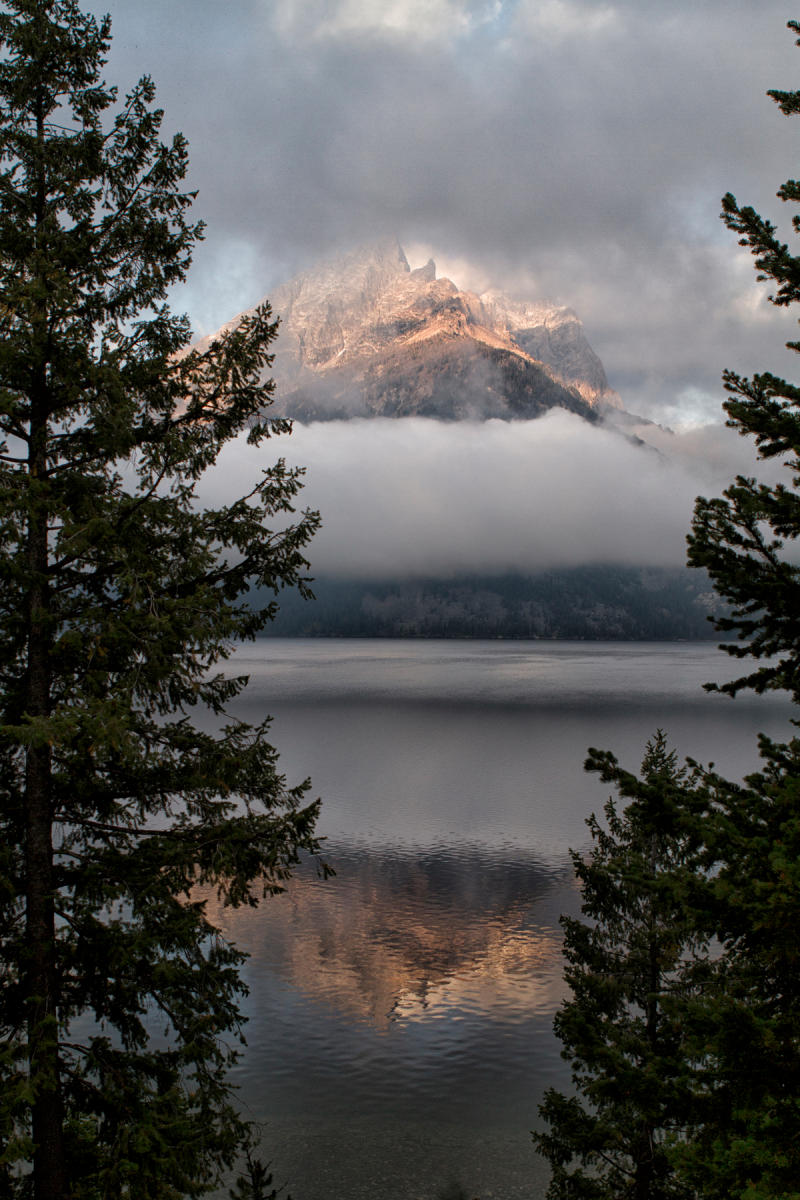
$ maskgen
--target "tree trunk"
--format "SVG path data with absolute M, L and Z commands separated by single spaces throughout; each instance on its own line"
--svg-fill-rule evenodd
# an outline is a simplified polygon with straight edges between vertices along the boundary
M 28 957 L 27 985 L 28 1005 L 28 1032 L 30 1071 L 34 1094 L 32 1110 L 32 1134 L 34 1145 L 34 1200 L 65 1200 L 65 1182 L 63 1146 L 63 1113 L 61 1093 L 58 1035 L 52 837 L 49 788 L 50 764 L 49 748 L 35 747 L 28 751 L 26 780 L 27 822 L 26 860 L 27 884 L 27 913 L 26 930 Z
M 658 919 L 653 910 L 653 898 L 648 901 L 649 915 L 647 981 L 648 986 L 645 1013 L 645 1032 L 650 1054 L 656 1056 L 658 1049 L 659 1004 L 658 997 L 661 985 L 661 975 L 658 950 Z M 637 1157 L 634 1188 L 634 1200 L 653 1200 L 655 1153 L 655 1128 L 648 1122 L 642 1126 Z M 658 874 L 658 849 L 656 836 L 651 834 L 649 866 L 650 878 L 654 883 Z
M 32 1117 L 34 1200 L 66 1200 L 62 1101 L 59 1057 L 58 992 L 55 927 L 52 800 L 51 789 L 51 749 L 36 736 L 26 752 L 26 835 L 25 858 L 26 882 L 27 1019 L 30 1072 L 33 1092 Z M 28 597 L 28 666 L 26 711 L 33 720 L 49 716 L 51 699 L 48 608 L 48 507 L 40 490 L 45 484 L 47 457 L 46 381 L 43 369 L 32 395 L 29 452 L 29 488 L 28 563 L 31 585 Z

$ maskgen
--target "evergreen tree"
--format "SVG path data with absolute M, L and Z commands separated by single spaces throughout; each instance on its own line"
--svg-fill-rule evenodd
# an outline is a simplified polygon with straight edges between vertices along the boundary
M 203 354 L 188 350 L 189 322 L 170 313 L 165 292 L 185 275 L 200 227 L 187 219 L 192 196 L 180 189 L 188 157 L 182 137 L 162 144 L 152 82 L 145 76 L 121 103 L 101 78 L 111 25 L 81 13 L 74 0 L 1 0 L 0 15 L 0 819 L 0 1192 L 39 1200 L 200 1195 L 211 1187 L 246 1135 L 225 1082 L 239 1030 L 240 954 L 208 923 L 196 887 L 216 888 L 228 904 L 250 903 L 279 889 L 302 849 L 314 852 L 317 806 L 279 776 L 266 722 L 250 727 L 225 713 L 245 681 L 220 669 L 235 640 L 253 637 L 275 613 L 274 595 L 285 585 L 307 590 L 303 550 L 319 521 L 315 513 L 292 516 L 301 479 L 281 461 L 264 471 L 247 495 L 218 509 L 201 511 L 194 496 L 197 481 L 228 440 L 246 430 L 253 445 L 289 427 L 264 416 L 272 385 L 263 381 L 276 328 L 266 304 Z M 270 588 L 272 599 L 253 611 L 243 602 L 249 588 Z
M 707 1120 L 701 1122 L 686 1147 L 685 1168 L 712 1198 L 744 1197 L 755 1200 L 800 1197 L 800 1007 L 800 871 L 800 740 L 779 746 L 761 738 L 762 768 L 739 787 L 713 778 L 716 801 L 704 834 L 715 882 L 717 932 L 724 949 L 699 1017 L 698 1034 L 708 1050 Z M 718 499 L 698 498 L 689 543 L 689 564 L 706 567 L 719 594 L 732 604 L 731 616 L 715 619 L 718 630 L 737 632 L 739 642 L 722 645 L 731 656 L 760 660 L 756 670 L 713 688 L 735 696 L 742 688 L 786 690 L 800 704 L 800 569 L 791 550 L 800 532 L 800 388 L 767 371 L 746 379 L 728 370 L 725 375 L 727 423 L 755 441 L 760 457 L 783 463 L 788 479 L 775 487 L 742 476 Z M 777 235 L 776 226 L 728 194 L 723 199 L 723 220 L 753 254 L 760 281 L 770 280 L 777 286 L 769 300 L 780 308 L 800 301 L 800 258 Z M 785 116 L 800 113 L 800 91 L 769 91 Z M 786 203 L 800 203 L 800 183 L 789 179 L 776 194 Z M 792 216 L 793 234 L 800 232 L 800 215 Z M 800 34 L 800 22 L 790 21 L 787 27 Z
M 688 779 L 676 772 L 674 758 L 656 780 L 646 757 L 641 782 L 619 769 L 612 756 L 593 753 L 588 764 L 632 800 L 620 818 L 610 805 L 607 833 L 591 822 L 596 848 L 587 865 L 575 860 L 584 895 L 584 911 L 595 923 L 567 922 L 566 951 L 573 994 L 556 1020 L 567 1056 L 574 1061 L 575 1098 L 549 1093 L 541 1112 L 552 1127 L 536 1141 L 553 1166 L 552 1198 L 697 1196 L 707 1200 L 800 1200 L 800 738 L 781 746 L 761 737 L 762 768 L 739 786 L 696 766 Z M 718 594 L 732 605 L 729 615 L 713 619 L 717 630 L 737 633 L 738 641 L 720 646 L 730 655 L 759 662 L 753 672 L 712 688 L 734 696 L 744 688 L 786 690 L 800 703 L 800 570 L 791 551 L 800 531 L 800 388 L 768 372 L 747 379 L 729 371 L 725 373 L 727 423 L 755 441 L 760 457 L 784 462 L 789 480 L 774 487 L 740 475 L 720 499 L 697 498 L 689 546 L 689 564 L 707 569 Z M 776 226 L 728 194 L 723 199 L 723 220 L 753 252 L 760 279 L 778 284 L 771 302 L 784 307 L 800 300 L 800 259 L 776 235 Z M 643 858 L 651 822 L 660 813 L 667 855 Z M 786 115 L 800 112 L 800 91 L 768 93 Z M 790 179 L 777 193 L 784 202 L 800 203 L 800 183 Z M 648 949 L 660 966 L 647 984 Z M 800 214 L 791 223 L 800 234 Z
M 788 482 L 773 487 L 752 478 L 739 476 L 720 499 L 697 498 L 689 544 L 689 564 L 707 569 L 717 593 L 731 604 L 730 615 L 713 618 L 717 630 L 737 632 L 738 641 L 723 643 L 721 648 L 736 658 L 777 659 L 715 689 L 734 695 L 743 688 L 787 690 L 800 703 L 800 566 L 783 552 L 800 535 L 800 388 L 767 371 L 747 379 L 727 370 L 723 380 L 730 397 L 724 404 L 730 426 L 754 440 L 761 458 L 781 460 L 787 468 Z M 800 301 L 800 259 L 776 234 L 776 226 L 748 206 L 740 207 L 732 194 L 724 196 L 722 218 L 752 252 L 760 280 L 772 280 L 778 287 L 769 300 L 783 308 Z M 768 91 L 785 115 L 800 113 L 800 91 Z M 800 203 L 800 181 L 788 180 L 776 193 L 783 202 Z M 800 214 L 792 217 L 793 233 L 800 233 Z M 800 351 L 800 340 L 786 343 L 791 350 Z M 800 34 L 800 22 L 791 21 L 788 28 Z
M 697 871 L 700 849 L 689 814 L 703 800 L 697 777 L 688 778 L 660 730 L 647 745 L 639 778 L 623 770 L 610 753 L 591 751 L 586 767 L 612 783 L 627 803 L 621 814 L 612 799 L 607 803 L 605 828 L 593 815 L 587 822 L 595 845 L 587 859 L 573 852 L 573 863 L 581 886 L 583 919 L 561 918 L 565 929 L 566 979 L 573 991 L 556 1016 L 555 1028 L 571 1066 L 576 1093 L 569 1097 L 550 1088 L 539 1111 L 549 1129 L 533 1136 L 537 1148 L 550 1162 L 552 1174 L 547 1200 L 688 1200 L 696 1194 L 674 1174 L 670 1151 L 682 1135 L 693 1105 L 693 1075 L 682 1020 L 686 1002 L 706 964 L 706 941 L 692 916 L 694 893 L 703 885 Z
M 707 910 L 720 947 L 700 988 L 684 1011 L 684 1023 L 695 1071 L 695 1112 L 685 1140 L 675 1148 L 675 1166 L 705 1200 L 797 1200 L 800 1195 L 800 904 L 800 740 L 781 747 L 762 738 L 763 768 L 738 787 L 706 771 L 703 784 L 710 802 L 703 819 L 704 857 L 708 873 Z
M 256 1154 L 255 1131 L 244 1148 L 244 1171 L 238 1175 L 236 1182 L 229 1192 L 230 1200 L 278 1200 L 285 1188 L 274 1186 L 273 1175 L 269 1163 L 264 1163 Z M 291 1196 L 287 1193 L 284 1200 L 292 1200 Z

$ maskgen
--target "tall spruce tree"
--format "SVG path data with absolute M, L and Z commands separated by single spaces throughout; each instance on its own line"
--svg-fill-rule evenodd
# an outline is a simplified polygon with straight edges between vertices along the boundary
M 705 831 L 709 863 L 714 865 L 717 931 L 724 948 L 698 1028 L 713 1067 L 706 1092 L 707 1120 L 699 1125 L 685 1147 L 685 1170 L 713 1200 L 744 1197 L 748 1200 L 796 1200 L 800 1193 L 800 771 L 800 739 L 781 745 L 761 738 L 762 768 L 738 787 L 715 780 L 716 804 Z M 786 482 L 773 486 L 739 475 L 720 499 L 697 498 L 689 545 L 689 564 L 707 568 L 717 592 L 733 606 L 730 615 L 716 619 L 717 629 L 736 632 L 739 641 L 722 645 L 730 655 L 758 660 L 757 669 L 731 681 L 709 687 L 734 695 L 745 688 L 786 690 L 800 704 L 800 572 L 795 551 L 800 529 L 800 388 L 768 371 L 746 379 L 731 371 L 725 373 L 727 423 L 755 442 L 761 459 L 779 461 L 787 470 Z M 800 302 L 800 256 L 778 237 L 775 225 L 728 194 L 723 199 L 722 219 L 752 253 L 759 279 L 777 285 L 769 300 L 780 308 Z M 784 115 L 800 114 L 800 91 L 768 91 Z M 784 203 L 800 203 L 800 183 L 790 179 L 776 193 Z M 792 233 L 800 234 L 800 214 L 791 218 Z M 787 28 L 800 34 L 800 22 L 790 21 Z M 800 351 L 800 340 L 787 346 Z
M 621 815 L 607 809 L 608 833 L 591 824 L 597 847 L 586 865 L 575 859 L 590 923 L 567 922 L 566 951 L 573 996 L 556 1019 L 567 1057 L 573 1060 L 577 1096 L 548 1095 L 541 1112 L 552 1128 L 535 1139 L 553 1166 L 552 1199 L 696 1196 L 706 1200 L 800 1200 L 800 738 L 781 745 L 761 737 L 762 767 L 739 786 L 698 767 L 688 780 L 676 773 L 674 759 L 662 779 L 652 779 L 646 757 L 641 781 L 621 770 L 612 756 L 594 753 L 588 763 L 632 801 Z M 782 461 L 789 478 L 777 486 L 739 475 L 720 499 L 697 498 L 689 545 L 689 565 L 707 568 L 715 589 L 731 606 L 730 614 L 714 618 L 717 629 L 739 635 L 720 648 L 740 659 L 751 657 L 760 665 L 740 678 L 707 687 L 735 696 L 743 689 L 787 691 L 800 704 L 800 575 L 795 544 L 800 533 L 800 388 L 767 371 L 748 379 L 728 370 L 725 374 L 727 423 L 754 440 L 761 458 Z M 728 194 L 723 199 L 723 219 L 753 254 L 760 279 L 778 284 L 771 302 L 784 307 L 800 301 L 800 259 L 776 235 L 776 226 Z M 654 875 L 642 854 L 652 816 L 661 812 L 669 850 Z M 786 115 L 800 113 L 800 91 L 768 93 Z M 777 194 L 785 202 L 800 203 L 800 183 L 789 179 Z M 646 976 L 648 944 L 666 974 Z M 659 923 L 650 925 L 654 894 L 658 899 Z M 793 216 L 793 231 L 800 234 L 800 215 Z M 657 799 L 666 785 L 669 804 Z M 648 1023 L 649 1004 L 658 1019 Z
M 539 1110 L 548 1131 L 534 1134 L 534 1143 L 552 1167 L 548 1200 L 689 1200 L 697 1194 L 674 1173 L 671 1150 L 683 1135 L 693 1107 L 694 1075 L 683 1020 L 688 999 L 707 968 L 707 941 L 694 919 L 695 893 L 703 884 L 698 873 L 701 849 L 692 810 L 703 803 L 697 775 L 689 778 L 659 730 L 646 747 L 640 778 L 622 769 L 610 753 L 591 751 L 586 767 L 614 786 L 627 805 L 621 813 L 612 799 L 605 807 L 605 826 L 593 816 L 587 822 L 595 845 L 587 858 L 573 852 L 573 862 L 581 887 L 583 919 L 561 918 L 565 929 L 566 979 L 573 991 L 556 1016 L 555 1029 L 563 1044 L 562 1056 L 571 1062 L 575 1093 L 569 1096 L 550 1088 Z
M 767 371 L 747 378 L 726 370 L 723 379 L 729 397 L 724 404 L 730 426 L 754 440 L 761 458 L 781 461 L 787 469 L 788 482 L 773 486 L 739 475 L 721 498 L 697 498 L 689 539 L 689 564 L 707 569 L 717 593 L 731 605 L 731 614 L 714 618 L 717 630 L 736 633 L 738 641 L 723 643 L 721 648 L 736 658 L 775 659 L 734 680 L 710 687 L 734 695 L 743 688 L 788 690 L 800 704 L 800 566 L 784 552 L 800 535 L 800 388 Z M 778 286 L 769 300 L 780 308 L 800 302 L 800 258 L 777 235 L 776 226 L 748 206 L 741 207 L 729 192 L 723 199 L 722 219 L 753 253 L 759 281 L 771 280 Z M 800 114 L 800 91 L 770 90 L 768 94 L 786 115 Z M 776 193 L 784 203 L 800 203 L 800 182 L 790 179 Z M 800 215 L 795 214 L 791 222 L 794 234 L 800 233 Z M 800 22 L 790 21 L 787 27 L 800 34 Z M 800 340 L 786 343 L 791 350 L 800 351 Z
M 675 1170 L 706 1200 L 797 1200 L 800 1195 L 800 822 L 800 740 L 781 746 L 762 739 L 763 768 L 737 786 L 706 770 L 702 781 L 709 800 L 701 825 L 707 876 L 706 907 L 694 908 L 716 933 L 718 950 L 683 1015 L 689 1058 L 693 1063 L 695 1104 L 685 1138 L 674 1146 Z
M 253 445 L 289 427 L 263 416 L 272 385 L 262 382 L 276 328 L 266 304 L 203 354 L 187 350 L 189 322 L 169 313 L 165 292 L 185 275 L 200 227 L 187 219 L 192 196 L 181 190 L 188 155 L 181 135 L 163 145 L 152 82 L 145 76 L 121 102 L 102 78 L 111 25 L 83 14 L 73 0 L 2 0 L 0 7 L 0 859 L 0 1192 L 42 1200 L 179 1197 L 207 1192 L 246 1134 L 232 1103 L 225 1075 L 237 1047 L 240 956 L 207 921 L 195 887 L 214 887 L 234 906 L 278 890 L 302 849 L 316 852 L 314 804 L 279 776 L 266 722 L 251 727 L 225 714 L 245 680 L 226 677 L 220 666 L 236 639 L 253 637 L 274 614 L 274 602 L 252 612 L 243 601 L 249 588 L 306 587 L 303 550 L 319 521 L 315 513 L 292 516 L 301 479 L 279 460 L 237 501 L 209 511 L 197 506 L 195 485 L 228 440 L 246 430 Z M 197 727 L 199 711 L 215 715 L 214 729 Z

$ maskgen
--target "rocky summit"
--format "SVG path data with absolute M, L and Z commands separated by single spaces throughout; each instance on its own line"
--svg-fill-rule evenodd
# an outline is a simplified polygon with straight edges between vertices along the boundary
M 593 421 L 601 408 L 620 405 L 610 388 L 601 362 L 589 345 L 577 315 L 567 307 L 519 301 L 493 289 L 480 295 L 462 290 L 448 278 L 437 278 L 433 260 L 412 271 L 399 243 L 392 241 L 366 247 L 331 260 L 276 288 L 268 298 L 281 323 L 272 373 L 277 385 L 274 412 L 304 421 L 370 416 L 395 417 L 417 415 L 445 420 L 526 419 L 558 406 Z

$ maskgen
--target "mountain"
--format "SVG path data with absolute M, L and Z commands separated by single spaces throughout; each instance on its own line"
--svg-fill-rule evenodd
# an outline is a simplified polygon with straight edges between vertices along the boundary
M 577 316 L 570 308 L 515 300 L 494 289 L 480 295 L 459 289 L 450 279 L 438 278 L 433 260 L 412 271 L 399 243 L 392 241 L 364 247 L 329 261 L 274 289 L 269 298 L 281 325 L 272 373 L 277 385 L 274 413 L 307 421 L 360 416 L 401 417 L 415 415 L 448 420 L 534 417 L 559 406 L 594 421 L 600 408 L 620 405 L 610 388 L 601 362 L 589 345 Z
M 395 240 L 359 249 L 328 261 L 273 289 L 268 299 L 281 322 L 271 374 L 277 382 L 273 412 L 306 422 L 344 418 L 424 416 L 446 421 L 532 418 L 554 408 L 566 409 L 615 432 L 653 457 L 653 466 L 664 456 L 639 436 L 648 424 L 626 412 L 608 383 L 602 363 L 589 344 L 577 315 L 570 308 L 512 297 L 494 289 L 475 294 L 438 275 L 433 260 L 412 271 L 401 246 Z M 418 579 L 330 578 L 315 572 L 315 600 L 309 603 L 289 592 L 280 595 L 280 613 L 266 633 L 281 636 L 439 637 L 635 639 L 702 639 L 713 635 L 707 618 L 715 600 L 707 579 L 697 571 L 594 565 L 570 569 Z M 545 519 L 558 520 L 557 512 L 546 511 Z

